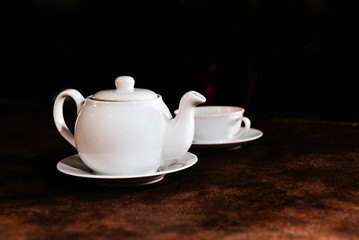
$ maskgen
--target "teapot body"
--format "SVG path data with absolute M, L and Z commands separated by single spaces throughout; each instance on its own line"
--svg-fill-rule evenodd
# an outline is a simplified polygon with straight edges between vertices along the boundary
M 151 101 L 128 102 L 111 102 L 94 100 L 88 97 L 78 115 L 75 126 L 74 135 L 76 148 L 80 157 L 88 167 L 101 174 L 122 175 L 148 174 L 156 171 L 162 162 L 163 137 L 168 123 L 171 117 L 168 108 L 163 102 L 161 96 Z

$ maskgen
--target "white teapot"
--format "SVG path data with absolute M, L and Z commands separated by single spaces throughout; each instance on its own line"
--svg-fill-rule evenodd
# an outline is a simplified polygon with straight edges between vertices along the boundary
M 85 99 L 77 90 L 69 89 L 62 92 L 55 99 L 53 110 L 53 115 L 56 127 L 60 133 L 70 144 L 76 148 L 79 155 L 83 162 L 96 173 L 110 175 L 118 175 L 125 176 L 154 173 L 162 163 L 168 160 L 178 158 L 187 152 L 191 145 L 194 137 L 194 112 L 196 105 L 206 102 L 205 97 L 194 91 L 189 91 L 181 97 L 178 113 L 174 119 L 160 95 L 146 89 L 134 88 L 134 78 L 127 76 L 121 76 L 115 79 L 116 89 L 100 91 L 90 96 Z M 63 114 L 63 104 L 66 97 L 71 97 L 77 105 L 77 117 L 73 134 L 66 125 Z

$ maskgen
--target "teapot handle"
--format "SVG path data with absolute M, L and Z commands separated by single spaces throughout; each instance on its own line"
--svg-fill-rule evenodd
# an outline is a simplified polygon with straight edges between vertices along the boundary
M 76 148 L 75 140 L 74 135 L 68 128 L 65 122 L 63 114 L 63 107 L 64 101 L 66 97 L 70 97 L 75 101 L 77 108 L 77 114 L 79 113 L 83 105 L 85 100 L 83 96 L 76 90 L 72 89 L 68 89 L 60 93 L 56 98 L 54 103 L 53 112 L 53 116 L 57 129 L 62 136 L 74 147 Z

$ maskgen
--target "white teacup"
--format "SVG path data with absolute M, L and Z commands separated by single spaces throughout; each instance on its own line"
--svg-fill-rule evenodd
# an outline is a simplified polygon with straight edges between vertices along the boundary
M 201 142 L 216 142 L 229 141 L 237 138 L 247 133 L 250 128 L 251 124 L 250 120 L 246 117 L 243 116 L 245 109 L 240 107 L 234 106 L 199 106 L 195 108 L 195 128 L 194 141 Z M 242 122 L 244 123 L 244 127 L 242 127 Z

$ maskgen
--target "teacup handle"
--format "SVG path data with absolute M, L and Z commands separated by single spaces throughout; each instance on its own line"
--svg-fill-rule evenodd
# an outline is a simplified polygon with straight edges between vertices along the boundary
M 240 125 L 239 131 L 232 137 L 237 138 L 246 134 L 249 130 L 251 125 L 251 120 L 250 122 L 249 118 L 245 117 L 242 117 L 238 119 L 238 124 L 239 122 L 241 123 L 240 119 L 241 120 L 244 122 L 244 126 L 243 130 Z
M 77 114 L 79 113 L 84 103 L 85 99 L 77 90 L 73 89 L 69 89 L 60 93 L 56 98 L 54 103 L 53 112 L 53 116 L 57 129 L 62 136 L 74 147 L 76 148 L 74 134 L 70 131 L 65 122 L 63 114 L 63 107 L 64 101 L 66 97 L 70 97 L 75 101 L 77 108 Z

